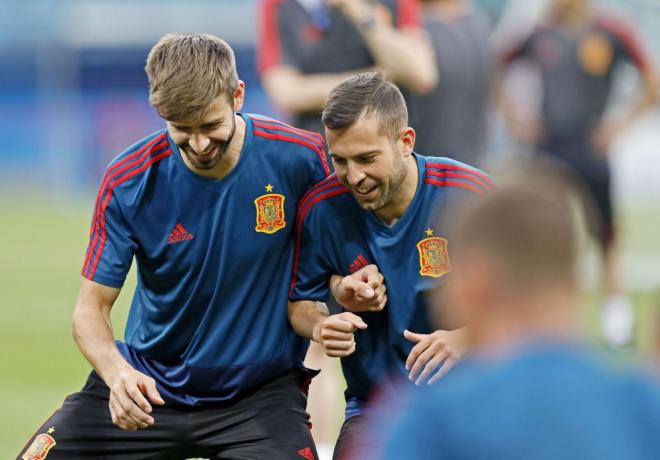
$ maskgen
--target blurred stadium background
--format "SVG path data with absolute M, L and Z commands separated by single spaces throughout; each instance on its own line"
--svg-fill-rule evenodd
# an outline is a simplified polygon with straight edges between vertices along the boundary
M 248 86 L 245 111 L 275 115 L 259 83 L 254 62 L 255 26 L 255 0 L 131 0 L 0 0 L 0 214 L 2 221 L 0 236 L 0 348 L 2 355 L 0 362 L 0 458 L 13 458 L 37 426 L 59 406 L 64 396 L 80 388 L 89 369 L 70 336 L 70 318 L 79 283 L 79 271 L 86 243 L 95 190 L 107 162 L 126 146 L 163 125 L 147 103 L 147 82 L 142 68 L 149 48 L 166 32 L 209 32 L 225 38 L 236 51 L 239 74 Z M 655 350 L 660 306 L 660 114 L 656 109 L 628 132 L 616 146 L 612 157 L 622 241 L 622 276 L 638 310 L 638 349 L 645 353 Z M 656 62 L 660 52 L 660 0 L 610 0 L 599 2 L 626 15 L 643 37 Z M 544 0 L 481 0 L 495 17 L 508 10 L 509 18 L 531 22 L 543 6 Z M 118 338 L 121 334 L 134 280 L 132 276 L 113 314 Z M 595 261 L 585 261 L 585 278 L 590 289 L 584 300 L 597 305 Z M 624 100 L 637 80 L 631 75 L 624 75 L 617 87 L 617 99 Z M 502 141 L 491 150 L 502 153 Z

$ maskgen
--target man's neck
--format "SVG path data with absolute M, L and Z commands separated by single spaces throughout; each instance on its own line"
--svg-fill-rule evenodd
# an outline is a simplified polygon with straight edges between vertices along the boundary
M 556 17 L 555 21 L 558 26 L 568 31 L 579 31 L 583 29 L 591 22 L 593 13 L 592 9 L 585 5 L 584 7 L 574 11 L 562 17 Z
M 487 355 L 502 356 L 511 354 L 530 340 L 546 340 L 569 341 L 579 337 L 577 313 L 579 309 L 577 305 L 579 301 L 573 293 L 562 292 L 559 288 L 558 292 L 550 293 L 537 298 L 529 297 L 522 299 L 506 299 L 507 305 L 500 307 L 493 305 L 490 317 L 480 319 L 473 329 L 471 340 L 476 349 L 483 351 Z
M 419 173 L 417 165 L 417 161 L 414 155 L 410 155 L 406 161 L 407 172 L 398 194 L 394 201 L 386 206 L 376 211 L 375 214 L 382 222 L 389 226 L 393 226 L 405 212 L 412 201 L 416 192 L 419 178 Z

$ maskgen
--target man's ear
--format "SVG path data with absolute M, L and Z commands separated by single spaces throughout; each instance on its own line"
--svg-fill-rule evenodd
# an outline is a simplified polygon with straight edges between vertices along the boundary
M 245 93 L 245 83 L 241 80 L 239 80 L 238 85 L 233 95 L 233 109 L 236 113 L 241 110 L 243 106 Z
M 404 149 L 404 156 L 406 157 L 410 155 L 413 151 L 416 137 L 416 133 L 412 127 L 406 127 L 402 132 L 400 139 L 403 145 Z

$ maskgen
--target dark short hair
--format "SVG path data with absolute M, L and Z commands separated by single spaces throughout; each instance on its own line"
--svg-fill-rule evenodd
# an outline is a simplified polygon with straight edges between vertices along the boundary
M 380 72 L 367 72 L 354 75 L 343 81 L 331 91 L 326 101 L 322 114 L 322 122 L 328 129 L 341 131 L 353 125 L 361 116 L 374 114 L 378 117 L 380 134 L 385 135 L 394 140 L 400 137 L 402 130 L 408 125 L 408 114 L 404 98 L 396 85 L 385 79 Z

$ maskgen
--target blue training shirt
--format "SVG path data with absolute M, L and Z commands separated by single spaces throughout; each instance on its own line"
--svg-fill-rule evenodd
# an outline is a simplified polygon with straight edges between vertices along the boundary
M 451 269 L 448 247 L 452 244 L 447 239 L 447 225 L 452 221 L 452 208 L 465 198 L 484 193 L 492 187 L 491 179 L 480 170 L 447 158 L 427 157 L 415 154 L 419 176 L 417 190 L 407 210 L 393 226 L 387 226 L 372 213 L 362 209 L 347 188 L 342 185 L 334 174 L 316 185 L 303 199 L 299 208 L 298 220 L 299 232 L 296 242 L 296 254 L 290 294 L 291 300 L 306 300 L 327 301 L 329 294 L 328 280 L 333 273 L 346 275 L 356 271 L 368 264 L 376 264 L 384 277 L 387 288 L 388 302 L 383 311 L 359 313 L 369 327 L 355 333 L 356 351 L 342 360 L 342 368 L 347 382 L 348 416 L 355 415 L 360 409 L 353 406 L 352 397 L 362 400 L 368 396 L 374 386 L 390 373 L 406 375 L 405 362 L 413 346 L 403 335 L 405 329 L 419 333 L 429 333 L 434 330 L 429 319 L 424 295 Z
M 657 458 L 660 452 L 660 390 L 657 380 L 636 370 L 615 367 L 593 351 L 575 343 L 538 342 L 523 344 L 519 352 L 499 362 L 475 357 L 462 362 L 444 379 L 435 386 L 422 389 L 395 414 L 384 405 L 379 416 L 373 416 L 378 422 L 369 428 L 368 445 L 374 447 L 357 458 L 402 460 L 425 458 L 431 453 L 433 458 L 460 460 L 476 459 L 545 460 L 565 459 L 572 460 L 645 460 Z
M 192 405 L 228 400 L 257 387 L 302 364 L 307 345 L 289 326 L 287 318 L 287 294 L 292 266 L 294 222 L 299 201 L 312 185 L 328 175 L 329 169 L 322 137 L 261 116 L 241 115 L 246 123 L 245 141 L 238 162 L 225 178 L 220 180 L 199 176 L 185 165 L 176 145 L 164 130 L 143 139 L 115 158 L 108 167 L 98 194 L 82 276 L 111 287 L 121 287 L 134 257 L 137 263 L 138 279 L 125 332 L 125 342 L 118 342 L 119 350 L 133 367 L 153 377 L 166 401 Z

